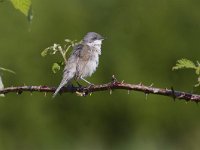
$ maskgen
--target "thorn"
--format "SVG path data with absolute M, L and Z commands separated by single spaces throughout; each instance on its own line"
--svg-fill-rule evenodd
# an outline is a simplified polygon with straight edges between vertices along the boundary
M 23 91 L 19 90 L 17 93 L 17 95 L 21 95 Z
M 128 94 L 130 94 L 130 90 L 128 90 Z
M 44 94 L 45 98 L 47 95 L 46 91 Z
M 122 85 L 124 82 L 124 80 L 122 80 L 121 83 Z
M 137 85 L 142 86 L 143 86 L 142 82 L 141 82 Z
M 176 97 L 173 87 L 171 87 L 172 94 L 172 98 L 174 99 L 175 102 Z
M 112 93 L 112 89 L 110 89 L 110 96 Z
M 147 100 L 148 97 L 148 93 L 145 93 L 145 99 Z
M 154 84 L 153 83 L 149 86 L 152 87 Z

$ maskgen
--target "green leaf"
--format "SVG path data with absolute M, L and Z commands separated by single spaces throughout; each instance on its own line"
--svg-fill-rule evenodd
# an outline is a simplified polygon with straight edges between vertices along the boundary
M 176 64 L 172 69 L 173 70 L 183 69 L 186 68 L 195 69 L 196 71 L 197 68 L 195 64 L 190 60 L 186 59 L 181 59 L 179 60 L 178 60 Z
M 198 76 L 200 73 L 200 66 L 198 66 L 197 68 L 196 66 L 196 71 L 195 71 Z
M 52 68 L 53 73 L 57 73 L 57 70 L 58 72 L 61 68 L 59 64 L 57 63 L 53 63 Z
M 9 72 L 15 74 L 17 74 L 15 72 L 9 69 L 8 69 L 1 67 L 0 66 L 0 70 L 3 71 Z
M 48 52 L 49 48 L 44 49 L 41 53 L 41 56 L 44 57 L 48 54 Z
M 69 39 L 65 39 L 65 42 L 69 43 L 73 41 Z
M 28 20 L 31 21 L 33 16 L 32 13 L 31 0 L 10 0 L 14 7 L 20 11 L 26 16 L 27 16 Z
M 4 89 L 4 87 L 1 76 L 0 77 L 0 90 Z M 4 94 L 0 94 L 0 97 L 5 97 L 5 95 Z

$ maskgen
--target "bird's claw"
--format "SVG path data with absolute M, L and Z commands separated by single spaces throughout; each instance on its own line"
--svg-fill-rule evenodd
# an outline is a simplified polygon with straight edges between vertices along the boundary
M 92 83 L 91 82 L 88 86 L 88 88 L 90 88 L 96 85 Z

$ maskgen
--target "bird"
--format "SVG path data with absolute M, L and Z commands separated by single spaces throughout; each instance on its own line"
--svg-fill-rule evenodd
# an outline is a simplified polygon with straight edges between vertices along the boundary
M 101 48 L 102 42 L 104 39 L 104 37 L 99 34 L 95 32 L 88 32 L 84 37 L 82 41 L 74 46 L 72 52 L 69 57 L 63 71 L 63 76 L 60 84 L 53 94 L 53 99 L 65 85 L 68 86 L 74 78 L 75 81 L 82 80 L 91 85 L 91 83 L 84 78 L 91 76 L 95 71 L 98 66 L 99 62 L 99 55 L 101 55 Z

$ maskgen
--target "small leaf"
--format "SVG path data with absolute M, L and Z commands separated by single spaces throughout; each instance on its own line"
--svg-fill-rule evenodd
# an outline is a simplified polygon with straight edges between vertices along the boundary
M 48 52 L 49 48 L 44 49 L 41 53 L 41 56 L 44 57 L 48 54 Z
M 172 69 L 172 70 L 176 70 L 186 68 L 195 69 L 196 71 L 197 68 L 195 64 L 190 60 L 186 59 L 181 59 L 179 60 L 178 60 L 176 64 Z
M 56 51 L 57 51 L 58 47 L 59 46 L 61 45 L 54 43 L 54 45 L 52 47 L 53 50 Z
M 57 73 L 57 71 L 59 71 L 61 67 L 60 66 L 58 63 L 53 63 L 52 68 L 53 73 Z
M 0 90 L 4 89 L 4 87 L 1 76 L 0 77 Z M 0 94 L 0 97 L 5 97 L 5 95 L 4 94 Z
M 8 69 L 1 67 L 0 66 L 0 70 L 7 72 L 9 72 L 15 74 L 17 74 L 15 72 L 9 69 Z
M 70 39 L 65 39 L 65 42 L 69 43 L 72 42 Z
M 55 55 L 57 51 L 58 53 L 60 45 L 55 43 L 54 44 L 54 45 L 48 48 L 51 50 L 51 54 L 50 52 L 51 55 Z

